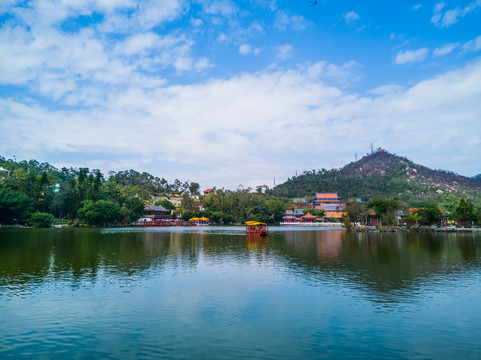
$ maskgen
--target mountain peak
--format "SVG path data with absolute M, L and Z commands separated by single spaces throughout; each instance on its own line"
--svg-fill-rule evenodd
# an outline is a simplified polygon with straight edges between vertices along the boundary
M 307 172 L 300 176 L 296 176 L 273 189 L 272 193 L 279 196 L 292 197 L 301 197 L 314 194 L 318 192 L 338 192 L 342 198 L 357 197 L 370 198 L 374 196 L 392 196 L 410 199 L 439 198 L 440 202 L 445 194 L 455 194 L 459 196 L 471 196 L 478 197 L 481 192 L 481 177 L 471 178 L 463 176 L 444 170 L 433 170 L 427 167 L 417 164 L 406 158 L 398 156 L 382 149 L 378 149 L 377 151 L 367 155 L 355 162 L 349 164 L 340 169 L 333 169 L 329 171 Z
M 387 151 L 379 148 L 378 151 L 372 153 L 365 156 L 358 161 L 347 165 L 340 170 L 342 174 L 354 176 L 370 176 L 376 174 L 382 176 L 386 175 L 391 170 L 397 168 L 407 170 L 415 168 L 419 166 L 406 158 L 400 157 L 390 153 Z

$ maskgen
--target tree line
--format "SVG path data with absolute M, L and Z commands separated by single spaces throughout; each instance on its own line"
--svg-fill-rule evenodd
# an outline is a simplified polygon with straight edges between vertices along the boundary
M 288 198 L 308 196 L 318 191 L 338 192 L 344 199 L 370 189 L 363 204 L 353 201 L 347 203 L 345 223 L 364 222 L 370 210 L 374 210 L 381 218 L 382 223 L 386 225 L 396 223 L 396 212 L 402 208 L 407 215 L 403 218 L 409 223 L 426 224 L 438 223 L 447 212 L 455 221 L 462 223 L 475 223 L 481 226 L 481 210 L 471 199 L 445 193 L 430 197 L 431 189 L 417 189 L 421 184 L 408 184 L 396 178 L 398 171 L 394 168 L 384 177 L 374 176 L 358 181 L 336 170 L 324 170 L 307 172 L 271 190 L 264 186 L 257 187 L 255 191 L 241 187 L 236 190 L 217 189 L 207 196 L 199 196 L 199 183 L 175 179 L 171 184 L 166 179 L 133 170 L 110 172 L 105 176 L 99 169 L 77 168 L 64 168 L 58 169 L 47 163 L 40 163 L 34 160 L 18 162 L 0 157 L 0 166 L 10 171 L 10 176 L 0 177 L 0 224 L 26 223 L 37 226 L 49 226 L 55 219 L 74 224 L 84 223 L 89 225 L 126 224 L 134 221 L 143 215 L 145 204 L 160 205 L 186 220 L 192 217 L 208 217 L 211 222 L 229 224 L 254 220 L 270 223 L 280 222 L 287 209 L 293 209 L 300 204 L 291 204 Z M 181 206 L 175 206 L 167 199 L 173 196 L 181 197 Z M 410 198 L 399 197 L 399 191 L 409 188 Z M 322 211 L 307 209 L 315 215 L 322 216 Z M 417 210 L 408 212 L 409 207 Z M 419 198 L 416 193 L 425 195 Z
M 17 161 L 0 157 L 0 166 L 6 169 L 10 172 L 9 176 L 4 174 L 0 180 L 0 224 L 26 223 L 45 227 L 55 219 L 62 219 L 72 222 L 79 221 L 91 225 L 102 225 L 114 223 L 128 223 L 134 221 L 143 214 L 145 203 L 157 196 L 179 195 L 187 191 L 198 195 L 199 184 L 187 181 L 183 182 L 177 179 L 172 184 L 163 178 L 155 177 L 145 172 L 141 173 L 134 170 L 129 170 L 117 172 L 110 172 L 107 178 L 98 169 L 78 168 L 66 168 L 58 169 L 47 163 L 40 163 L 34 160 L 17 162 Z
M 342 221 L 348 229 L 355 223 L 366 224 L 368 216 L 373 213 L 378 217 L 382 225 L 399 225 L 399 210 L 403 210 L 401 223 L 409 225 L 427 225 L 440 224 L 443 218 L 447 220 L 451 220 L 458 224 L 465 225 L 472 225 L 481 226 L 481 209 L 476 208 L 472 202 L 468 199 L 461 198 L 457 204 L 452 207 L 452 212 L 444 212 L 437 201 L 433 200 L 429 200 L 419 201 L 413 204 L 416 207 L 407 207 L 397 200 L 392 199 L 374 198 L 365 203 L 360 203 L 355 200 L 347 203 Z

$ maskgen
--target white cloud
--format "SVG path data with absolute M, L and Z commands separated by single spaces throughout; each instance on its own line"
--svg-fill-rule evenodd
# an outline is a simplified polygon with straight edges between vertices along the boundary
M 460 43 L 449 43 L 451 44 L 447 44 L 439 48 L 434 49 L 433 53 L 433 57 L 443 56 L 448 54 L 460 46 Z
M 481 50 L 481 36 L 479 36 L 469 41 L 464 44 L 463 45 L 463 52 L 470 52 L 477 51 Z
M 258 48 L 254 48 L 249 44 L 243 44 L 239 46 L 239 53 L 242 55 L 247 55 L 252 53 L 256 55 L 258 55 L 259 54 L 261 50 Z
M 414 50 L 410 50 L 400 51 L 398 52 L 394 61 L 397 64 L 402 64 L 414 62 L 418 62 L 423 61 L 427 57 L 429 49 L 425 48 L 419 48 L 421 49 Z
M 481 59 L 464 68 L 424 81 L 406 89 L 391 85 L 375 89 L 376 98 L 356 95 L 328 85 L 319 79 L 330 79 L 326 74 L 335 65 L 322 63 L 296 70 L 269 71 L 209 81 L 194 85 L 160 87 L 152 91 L 133 86 L 117 91 L 103 104 L 85 111 L 53 110 L 35 103 L 8 99 L 0 99 L 0 131 L 5 139 L 0 146 L 0 154 L 21 143 L 17 158 L 23 152 L 28 159 L 33 154 L 68 152 L 91 154 L 108 165 L 108 157 L 115 156 L 125 161 L 143 158 L 150 161 L 137 166 L 155 168 L 154 175 L 186 178 L 206 184 L 235 188 L 240 183 L 249 186 L 271 182 L 273 177 L 281 179 L 292 175 L 292 169 L 307 169 L 343 165 L 345 155 L 368 149 L 371 142 L 435 168 L 445 168 L 454 170 L 473 169 L 481 150 L 481 132 L 479 100 L 481 96 Z M 166 161 L 185 164 L 187 170 L 164 173 L 160 167 Z M 455 153 L 464 158 L 459 162 L 440 154 Z M 333 159 L 328 164 L 312 154 L 322 154 L 324 159 Z M 199 156 L 200 149 L 211 156 Z
M 233 44 L 240 54 L 257 54 L 262 50 L 254 47 L 252 37 L 264 33 L 264 22 L 253 20 L 248 27 L 238 25 L 238 8 L 233 1 L 202 1 L 188 2 L 167 0 L 152 10 L 153 1 L 140 2 L 131 0 L 67 1 L 39 1 L 15 10 L 14 19 L 2 23 L 0 29 L 0 83 L 17 89 L 16 94 L 0 96 L 0 155 L 14 150 L 17 157 L 30 158 L 48 154 L 88 154 L 92 160 L 82 160 L 94 166 L 120 170 L 119 166 L 147 169 L 155 175 L 203 182 L 209 186 L 219 185 L 234 188 L 241 182 L 246 186 L 272 182 L 274 176 L 279 180 L 292 175 L 293 170 L 342 166 L 346 155 L 368 149 L 371 142 L 407 156 L 415 154 L 419 143 L 428 148 L 412 157 L 427 165 L 436 164 L 436 158 L 425 155 L 431 153 L 448 162 L 442 165 L 431 165 L 459 171 L 473 168 L 479 154 L 480 135 L 481 60 L 466 67 L 419 83 L 407 89 L 391 83 L 375 88 L 367 96 L 349 92 L 348 86 L 360 78 L 361 65 L 353 61 L 337 64 L 321 61 L 281 70 L 273 66 L 260 72 L 206 79 L 190 85 L 190 73 L 176 84 L 175 72 L 195 71 L 202 72 L 214 66 L 207 52 L 195 57 L 194 52 L 199 46 L 196 35 Z M 278 28 L 301 29 L 308 24 L 305 18 L 282 14 L 274 2 L 266 3 L 278 17 Z M 94 24 L 63 31 L 64 24 L 80 14 L 90 15 L 95 11 L 101 12 L 103 20 Z M 395 62 L 400 64 L 424 60 L 430 51 L 426 48 L 398 52 Z M 181 27 L 171 31 L 163 29 L 163 25 L 185 14 L 189 31 Z M 280 60 L 298 55 L 290 43 L 276 48 Z M 463 51 L 477 51 L 481 48 L 480 36 L 463 45 Z M 434 50 L 433 56 L 440 56 L 454 50 L 447 46 Z M 445 149 L 464 158 L 456 163 L 444 154 Z M 221 24 L 229 24 L 213 31 L 209 20 L 214 18 Z M 203 10 L 196 14 L 186 13 L 189 9 L 199 9 L 198 3 Z M 68 160 L 63 164 L 76 165 Z M 225 49 L 225 44 L 214 44 Z
M 360 19 L 359 15 L 353 11 L 351 11 L 347 13 L 342 15 L 346 22 L 346 24 L 349 24 L 355 22 L 355 21 Z
M 278 46 L 277 49 L 277 57 L 281 59 L 286 59 L 290 57 L 292 55 L 293 49 L 292 45 L 288 44 L 283 44 L 285 45 Z
M 431 22 L 436 26 L 441 28 L 450 26 L 458 22 L 460 18 L 462 18 L 474 11 L 479 7 L 481 7 L 481 0 L 476 0 L 464 7 L 459 6 L 451 10 L 443 11 L 446 7 L 446 3 L 442 2 L 435 5 L 433 18 L 431 18 Z
M 344 64 L 340 65 L 330 64 L 324 61 L 320 61 L 308 67 L 307 70 L 308 73 L 312 78 L 327 79 L 332 83 L 343 87 L 351 84 L 359 80 L 358 71 L 360 67 L 358 63 L 354 61 L 350 61 Z
M 246 55 L 252 52 L 252 46 L 248 44 L 242 44 L 239 48 L 239 53 L 243 55 Z
M 420 9 L 422 6 L 422 4 L 417 4 L 413 6 L 413 9 L 416 10 Z
M 283 11 L 279 10 L 276 13 L 276 19 L 274 25 L 274 27 L 282 31 L 286 31 L 289 28 L 291 28 L 298 31 L 303 30 L 308 26 L 308 21 L 302 16 L 294 14 L 295 15 L 290 15 Z
M 193 71 L 202 71 L 212 66 L 206 57 L 195 58 L 192 54 L 193 40 L 179 32 L 162 36 L 152 31 L 141 31 L 178 16 L 183 1 L 168 0 L 153 9 L 154 3 L 150 1 L 142 2 L 138 11 L 127 20 L 116 12 L 119 8 L 124 10 L 136 4 L 127 1 L 114 3 L 104 2 L 67 1 L 61 2 L 54 6 L 50 1 L 33 2 L 29 8 L 14 8 L 15 19 L 5 23 L 0 28 L 0 53 L 9 55 L 0 56 L 0 84 L 25 85 L 38 94 L 73 106 L 81 104 L 92 106 L 104 100 L 111 91 L 110 87 L 122 84 L 129 84 L 151 88 L 164 82 L 158 72 L 170 67 L 178 72 Z M 105 13 L 106 20 L 96 26 L 80 27 L 73 32 L 63 31 L 60 25 L 65 19 L 82 14 L 91 14 L 97 8 L 108 8 L 112 13 Z M 121 36 L 109 39 L 101 32 L 115 18 L 120 21 L 127 21 L 126 26 L 137 26 L 137 31 L 127 37 Z M 140 72 L 149 72 L 148 77 Z
M 228 0 L 197 0 L 202 6 L 203 11 L 208 14 L 212 15 L 216 15 L 229 16 L 234 14 L 238 12 L 239 10 L 238 6 L 232 1 Z

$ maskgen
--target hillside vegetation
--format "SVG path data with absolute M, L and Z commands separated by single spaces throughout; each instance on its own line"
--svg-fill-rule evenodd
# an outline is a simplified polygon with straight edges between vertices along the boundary
M 398 199 L 409 204 L 421 200 L 435 200 L 441 203 L 448 201 L 456 202 L 460 197 L 470 199 L 476 204 L 481 205 L 481 177 L 470 178 L 443 170 L 433 170 L 421 165 L 416 164 L 409 160 L 389 153 L 381 149 L 355 162 L 349 164 L 340 169 L 306 171 L 301 175 L 293 177 L 268 192 L 273 195 L 292 198 L 299 197 L 309 197 L 314 196 L 316 192 L 337 192 L 339 196 L 345 199 L 356 197 L 366 200 L 377 197 L 386 197 Z

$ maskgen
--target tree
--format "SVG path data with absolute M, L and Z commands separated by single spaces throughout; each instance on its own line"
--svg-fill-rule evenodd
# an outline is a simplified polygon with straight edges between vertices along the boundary
M 367 207 L 374 209 L 377 215 L 381 216 L 381 221 L 385 223 L 385 225 L 393 225 L 397 223 L 395 213 L 397 210 L 401 209 L 401 205 L 395 200 L 378 198 L 371 200 L 367 203 Z
M 454 215 L 454 219 L 463 224 L 465 224 L 475 220 L 475 216 L 473 203 L 469 200 L 470 199 L 466 200 L 464 198 L 460 199 L 459 203 L 455 210 Z
M 323 217 L 325 215 L 325 211 L 322 209 L 309 208 L 305 208 L 303 211 L 304 214 L 310 213 L 312 215 L 319 217 Z
M 198 183 L 194 182 L 192 182 L 189 186 L 189 191 L 192 196 L 194 196 L 199 195 L 199 191 L 200 185 Z
M 83 201 L 83 207 L 78 211 L 79 217 L 82 221 L 84 221 L 90 225 L 105 225 L 109 223 L 113 223 L 121 219 L 122 214 L 121 210 L 118 204 L 108 201 L 104 200 L 100 200 L 95 202 L 90 200 Z
M 196 206 L 193 198 L 188 195 L 190 194 L 186 193 L 183 193 L 181 203 L 181 207 L 183 210 L 194 211 L 196 210 Z
M 427 201 L 424 203 L 424 207 L 417 209 L 418 219 L 419 223 L 426 225 L 430 225 L 435 224 L 440 222 L 443 214 L 441 210 L 440 210 L 436 201 Z
M 166 199 L 163 199 L 158 201 L 153 205 L 157 206 L 161 206 L 168 210 L 175 210 L 175 205 L 173 203 Z
M 349 229 L 353 223 L 362 222 L 364 215 L 366 211 L 365 207 L 361 204 L 355 200 L 347 203 L 345 209 L 344 208 L 345 214 L 342 218 L 342 221 L 346 227 L 347 228 Z
M 130 222 L 134 221 L 140 217 L 144 212 L 144 203 L 139 198 L 133 197 L 125 199 L 123 203 L 121 208 L 123 216 L 123 221 L 126 222 Z
M 27 221 L 27 223 L 37 228 L 47 228 L 51 226 L 54 221 L 54 217 L 50 213 L 40 212 L 36 212 L 30 216 Z
M 15 191 L 10 188 L 5 187 L 0 189 L 0 222 L 8 223 L 21 222 L 26 218 L 33 209 L 31 200 L 28 196 L 19 192 Z
M 210 216 L 210 221 L 214 223 L 218 223 L 222 221 L 223 221 L 224 215 L 224 213 L 217 211 L 213 212 L 212 212 Z

